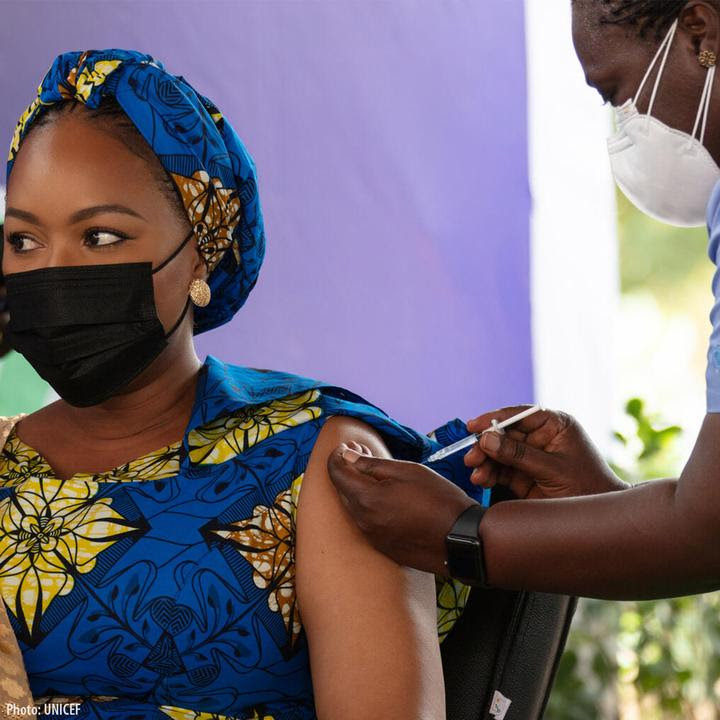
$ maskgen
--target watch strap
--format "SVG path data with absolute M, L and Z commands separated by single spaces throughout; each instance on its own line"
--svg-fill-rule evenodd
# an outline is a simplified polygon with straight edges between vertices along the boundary
M 455 521 L 448 535 L 460 535 L 474 538 L 479 537 L 478 525 L 488 508 L 478 503 L 471 505 L 462 512 Z
M 465 584 L 487 588 L 486 574 L 484 562 L 482 542 L 479 531 L 479 522 L 488 509 L 477 502 L 468 507 L 458 516 L 446 538 L 447 559 L 445 563 L 450 576 Z

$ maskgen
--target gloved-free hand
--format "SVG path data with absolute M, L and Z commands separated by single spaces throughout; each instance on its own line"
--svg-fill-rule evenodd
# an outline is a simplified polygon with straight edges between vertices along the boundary
M 549 410 L 542 410 L 517 423 L 503 433 L 486 432 L 464 457 L 465 466 L 474 468 L 471 478 L 472 482 L 483 487 L 492 487 L 498 484 L 508 487 L 517 498 L 554 498 L 594 494 L 627 488 L 611 470 L 578 422 L 567 413 Z M 489 427 L 493 419 L 501 421 L 531 406 L 515 406 L 489 412 L 467 422 L 468 432 L 480 433 Z

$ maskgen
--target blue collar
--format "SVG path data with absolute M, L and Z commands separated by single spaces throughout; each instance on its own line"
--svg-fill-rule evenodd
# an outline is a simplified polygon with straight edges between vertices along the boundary
M 232 414 L 249 405 L 265 404 L 273 400 L 292 394 L 323 386 L 322 382 L 312 379 L 284 372 L 252 368 L 225 364 L 209 354 L 199 373 L 194 404 L 185 434 L 220 417 Z
M 342 387 L 290 373 L 225 364 L 212 356 L 208 356 L 199 374 L 194 405 L 183 439 L 184 448 L 188 453 L 188 436 L 190 432 L 217 419 L 234 414 L 246 406 L 263 405 L 280 398 L 312 389 L 322 389 L 327 398 L 331 398 L 334 409 L 338 414 L 354 416 L 373 426 L 381 432 L 391 454 L 399 459 L 421 461 L 439 447 L 438 443 L 389 417 L 385 411 L 358 395 Z M 466 436 L 467 432 L 463 422 L 458 420 L 454 423 L 461 425 L 461 436 Z

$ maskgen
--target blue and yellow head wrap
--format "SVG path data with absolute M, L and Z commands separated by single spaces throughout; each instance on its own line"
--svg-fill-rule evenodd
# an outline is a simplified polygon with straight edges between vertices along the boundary
M 197 92 L 181 77 L 167 73 L 162 63 L 145 54 L 129 50 L 108 49 L 68 52 L 57 57 L 38 88 L 38 94 L 17 123 L 7 163 L 8 180 L 19 148 L 33 121 L 49 106 L 66 101 L 80 102 L 89 108 L 97 108 L 104 97 L 113 96 L 150 146 L 176 185 L 208 269 L 212 298 L 209 306 L 195 308 L 195 334 L 211 329 L 227 322 L 242 305 L 256 282 L 264 254 L 264 231 L 254 162 L 233 128 L 211 101 Z

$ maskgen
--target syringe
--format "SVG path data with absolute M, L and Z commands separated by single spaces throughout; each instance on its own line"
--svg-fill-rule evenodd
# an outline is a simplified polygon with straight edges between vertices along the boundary
M 492 425 L 481 433 L 473 434 L 444 448 L 440 449 L 428 458 L 425 462 L 434 462 L 442 459 L 450 455 L 472 446 L 479 440 L 482 434 L 492 431 L 501 432 L 507 427 L 543 409 L 540 405 L 536 405 L 501 422 L 492 419 Z

